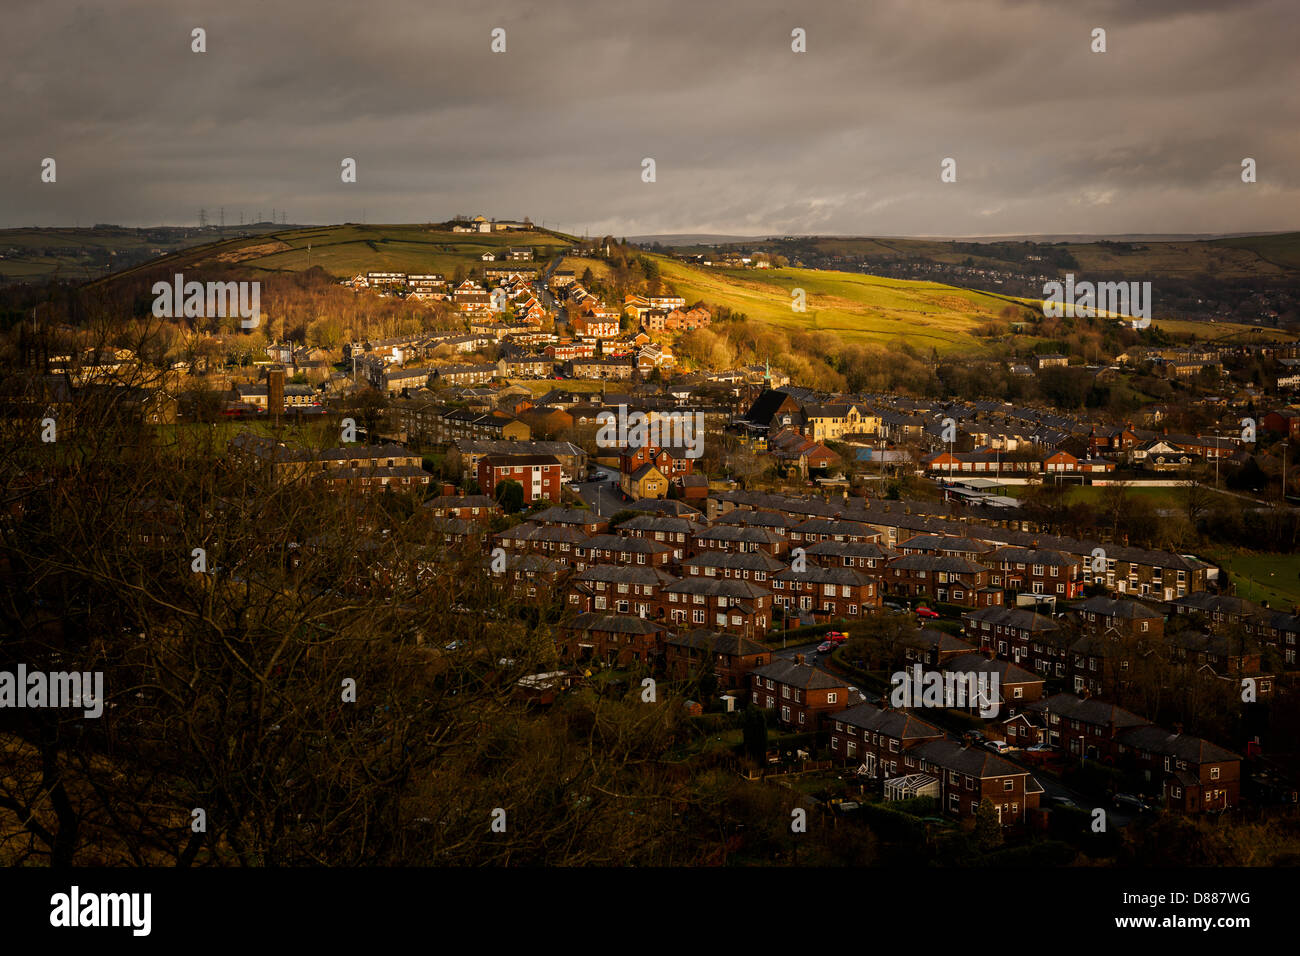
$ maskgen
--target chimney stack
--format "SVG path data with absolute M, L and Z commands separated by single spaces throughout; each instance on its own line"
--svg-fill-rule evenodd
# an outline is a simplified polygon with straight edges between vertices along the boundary
M 284 413 L 285 407 L 284 395 L 285 375 L 285 368 L 281 365 L 275 365 L 268 370 L 268 414 L 277 419 Z

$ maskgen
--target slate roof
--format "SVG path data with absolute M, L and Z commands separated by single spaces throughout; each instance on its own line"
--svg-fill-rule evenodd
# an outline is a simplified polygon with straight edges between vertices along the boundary
M 808 664 L 801 664 L 794 661 L 781 659 L 753 670 L 752 674 L 779 683 L 807 690 L 816 689 L 847 689 L 847 683 L 839 678 Z
M 943 738 L 946 734 L 942 729 L 919 718 L 905 710 L 886 710 L 869 703 L 862 703 L 833 715 L 834 720 L 896 739 L 907 740 L 935 737 Z
M 1155 754 L 1166 755 L 1195 764 L 1241 760 L 1240 756 L 1204 739 L 1184 734 L 1174 734 L 1155 725 L 1127 730 L 1117 734 L 1116 740 L 1125 746 Z
M 662 631 L 663 627 L 649 620 L 627 614 L 609 614 L 598 612 L 588 612 L 578 616 L 566 627 L 573 630 L 592 631 L 632 634 L 650 634 Z
M 991 606 L 964 613 L 963 617 L 968 620 L 983 623 L 987 622 L 995 626 L 1006 626 L 1033 632 L 1059 630 L 1060 625 L 1049 616 L 1011 606 Z
M 741 635 L 713 631 L 706 629 L 695 629 L 667 638 L 666 643 L 670 645 L 683 646 L 730 656 L 748 656 L 771 653 L 766 646 Z
M 1138 715 L 1112 704 L 1093 698 L 1080 698 L 1072 694 L 1063 693 L 1024 705 L 1026 710 L 1055 714 L 1063 718 L 1099 726 L 1113 725 L 1118 728 L 1147 726 L 1150 722 Z
M 1097 596 L 1072 605 L 1073 610 L 1129 620 L 1161 620 L 1163 616 L 1137 601 L 1116 599 Z
M 1028 775 L 1028 771 L 980 747 L 968 746 L 949 740 L 940 740 L 922 744 L 910 751 L 928 763 L 947 771 L 954 771 L 982 779 L 994 777 Z

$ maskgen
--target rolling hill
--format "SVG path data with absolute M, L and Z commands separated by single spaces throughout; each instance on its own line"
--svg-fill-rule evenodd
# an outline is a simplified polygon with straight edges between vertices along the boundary
M 339 279 L 370 271 L 453 274 L 459 265 L 467 269 L 483 264 L 480 257 L 486 252 L 500 253 L 510 246 L 534 248 L 540 258 L 549 258 L 571 247 L 572 239 L 553 232 L 538 230 L 485 233 L 455 233 L 432 225 L 410 224 L 346 224 L 337 226 L 305 227 L 216 243 L 155 260 L 130 272 L 160 269 L 207 269 L 236 264 L 255 273 L 295 272 L 318 266 Z
M 830 332 L 850 342 L 906 342 L 919 349 L 977 354 L 988 350 L 990 341 L 975 334 L 980 327 L 1000 319 L 1008 305 L 1031 311 L 1041 310 L 1041 301 L 950 286 L 940 283 L 889 278 L 859 273 L 796 268 L 766 269 L 727 269 L 697 266 L 663 256 L 656 256 L 663 280 L 691 303 L 699 301 L 726 305 L 747 315 L 750 321 L 774 326 L 786 331 L 816 330 Z M 1220 322 L 1171 321 L 1155 315 L 1155 324 L 1173 335 L 1205 338 L 1248 333 L 1251 326 Z M 597 281 L 609 275 L 608 265 L 597 259 L 567 257 L 561 266 L 580 275 L 589 267 Z M 792 290 L 802 288 L 806 295 L 806 312 L 792 310 Z
M 704 267 L 655 254 L 664 282 L 691 302 L 700 301 L 727 306 L 756 322 L 786 331 L 817 330 L 832 333 L 849 342 L 905 342 L 926 351 L 978 354 L 988 350 L 991 341 L 976 334 L 981 327 L 1002 320 L 1009 306 L 1035 311 L 1041 306 L 1037 300 L 932 282 L 884 277 L 866 273 L 790 267 L 766 270 Z M 318 266 L 339 279 L 368 271 L 440 272 L 449 276 L 483 266 L 482 253 L 516 245 L 534 248 L 540 265 L 572 249 L 574 238 L 544 230 L 459 234 L 431 224 L 347 224 L 334 226 L 282 228 L 179 249 L 94 281 L 101 282 L 188 270 L 198 273 L 217 273 L 229 266 L 252 276 L 291 273 Z M 1219 269 L 1291 271 L 1300 254 L 1300 233 L 1185 243 L 1085 244 L 1070 247 L 1082 266 L 1140 254 L 1149 267 L 1171 270 L 1197 268 L 1214 259 Z M 934 256 L 961 255 L 949 249 L 953 244 L 920 240 L 842 239 L 809 239 L 823 252 L 850 254 L 925 249 Z M 1156 324 L 1177 335 L 1210 338 L 1248 331 L 1249 327 L 1225 322 L 1169 322 L 1156 313 Z M 598 280 L 609 276 L 608 264 L 601 260 L 567 257 L 562 264 L 580 275 L 589 267 Z M 806 310 L 798 313 L 791 308 L 793 289 L 805 290 Z M 45 234 L 32 241 L 50 241 Z

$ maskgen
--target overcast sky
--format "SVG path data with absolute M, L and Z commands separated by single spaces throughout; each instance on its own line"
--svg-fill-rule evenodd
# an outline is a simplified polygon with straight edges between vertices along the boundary
M 1300 7 L 1294 0 L 1043 2 L 1004 0 L 662 0 L 534 3 L 517 0 L 260 0 L 47 2 L 5 0 L 0 38 L 0 225 L 194 224 L 201 206 L 230 224 L 283 208 L 298 223 L 427 221 L 462 213 L 542 221 L 575 232 L 914 235 L 1215 233 L 1300 229 L 1300 58 L 1295 53 Z M 1242 158 L 1258 160 L 1257 184 L 1241 183 Z M 357 183 L 340 182 L 343 157 L 357 160 Z M 1094 27 L 1106 29 L 1107 53 L 1089 51 Z M 44 157 L 57 161 L 57 183 L 39 181 Z M 956 159 L 957 182 L 939 181 L 943 158 Z M 190 52 L 195 26 L 207 31 L 207 53 Z M 506 53 L 491 53 L 491 30 L 506 30 Z M 805 29 L 807 53 L 791 52 L 791 30 Z M 657 182 L 641 182 L 645 157 L 655 159 Z

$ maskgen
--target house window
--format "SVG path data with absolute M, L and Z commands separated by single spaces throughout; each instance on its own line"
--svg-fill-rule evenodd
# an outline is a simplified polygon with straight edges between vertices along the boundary
M 1218 780 L 1220 776 L 1220 767 L 1211 767 L 1210 770 L 1210 779 L 1214 780 Z
M 837 698 L 838 696 L 836 692 L 829 692 L 827 696 L 827 703 L 832 704 L 837 703 Z M 1217 773 L 1217 770 L 1213 772 Z
M 1014 790 L 1014 782 L 1008 779 L 1003 781 L 1004 792 L 1010 792 Z

